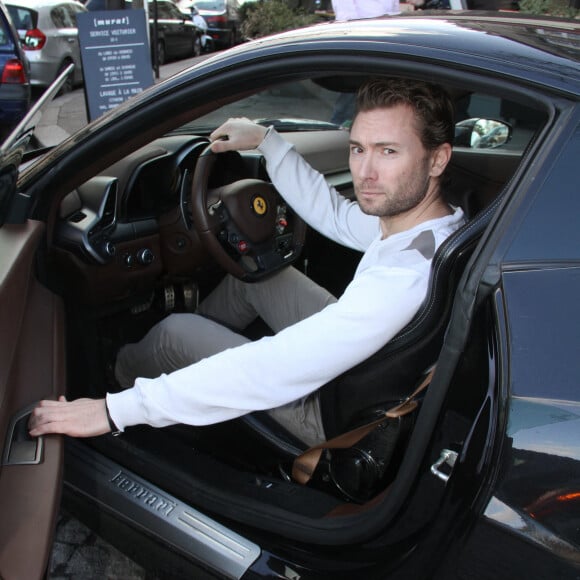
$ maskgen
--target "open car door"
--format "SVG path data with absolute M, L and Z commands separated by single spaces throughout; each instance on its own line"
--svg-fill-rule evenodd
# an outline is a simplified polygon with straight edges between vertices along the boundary
M 45 224 L 22 217 L 14 220 L 14 206 L 18 203 L 16 187 L 18 168 L 43 109 L 57 93 L 70 70 L 66 70 L 54 83 L 0 148 L 0 438 L 1 463 L 0 468 L 0 578 L 7 580 L 18 578 L 34 579 L 44 577 L 49 559 L 60 498 L 63 451 L 63 437 L 43 437 L 35 439 L 28 436 L 28 418 L 36 402 L 44 398 L 55 398 L 65 390 L 64 308 L 60 299 L 38 283 L 35 272 L 36 254 L 44 236 Z

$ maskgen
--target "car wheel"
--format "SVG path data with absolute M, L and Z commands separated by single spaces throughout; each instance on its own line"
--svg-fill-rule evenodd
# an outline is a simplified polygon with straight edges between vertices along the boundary
M 210 53 L 214 51 L 214 44 L 213 39 L 209 38 L 206 38 L 205 46 L 203 47 L 203 51 L 206 53 Z
M 157 61 L 159 65 L 164 65 L 166 62 L 166 55 L 165 46 L 163 41 L 158 41 L 157 48 Z
M 193 42 L 192 51 L 193 56 L 196 57 L 200 56 L 202 52 L 202 48 L 201 39 L 199 35 L 196 35 Z
M 65 94 L 71 92 L 74 88 L 74 81 L 73 72 L 67 76 L 65 81 L 62 86 L 59 92 L 60 95 Z M 59 78 L 58 77 L 71 63 L 69 62 L 64 62 L 60 67 L 55 78 Z

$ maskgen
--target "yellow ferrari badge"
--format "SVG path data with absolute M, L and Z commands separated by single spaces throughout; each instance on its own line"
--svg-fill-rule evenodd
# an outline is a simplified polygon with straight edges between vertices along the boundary
M 267 204 L 265 199 L 264 198 L 260 196 L 256 196 L 252 201 L 252 206 L 255 213 L 260 216 L 265 214 L 267 210 Z

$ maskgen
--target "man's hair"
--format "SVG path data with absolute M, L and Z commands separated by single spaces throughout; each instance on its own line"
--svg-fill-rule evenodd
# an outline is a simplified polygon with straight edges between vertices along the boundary
M 432 150 L 445 143 L 453 144 L 454 134 L 454 113 L 453 104 L 447 92 L 440 86 L 426 82 L 400 78 L 374 78 L 362 85 L 358 91 L 356 103 L 356 114 L 382 108 L 388 108 L 402 104 L 410 106 L 414 112 L 417 123 L 416 128 L 424 147 L 428 150 Z

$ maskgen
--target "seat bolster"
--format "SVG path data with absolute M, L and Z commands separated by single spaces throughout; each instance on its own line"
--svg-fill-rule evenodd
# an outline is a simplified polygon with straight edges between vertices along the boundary
M 308 446 L 294 435 L 277 422 L 265 411 L 258 411 L 239 418 L 242 425 L 250 431 L 269 447 L 287 458 L 293 458 L 301 454 Z

